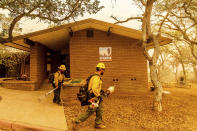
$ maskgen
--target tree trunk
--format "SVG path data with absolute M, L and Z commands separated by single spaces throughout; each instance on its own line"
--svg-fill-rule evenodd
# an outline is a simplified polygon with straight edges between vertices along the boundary
M 159 66 L 157 72 L 158 70 L 158 80 L 161 81 L 161 66 Z
M 162 85 L 159 79 L 157 67 L 157 62 L 160 52 L 160 47 L 158 37 L 153 37 L 154 48 L 154 52 L 152 58 L 152 62 L 149 62 L 150 70 L 151 81 L 153 84 L 155 88 L 154 94 L 153 109 L 155 108 L 155 103 L 156 105 L 157 112 L 158 110 L 159 112 L 162 111 L 162 96 L 163 90 Z
M 186 75 L 185 66 L 183 62 L 181 61 L 180 61 L 182 68 L 183 72 L 184 82 L 186 84 L 187 79 Z
M 152 84 L 153 84 L 155 89 L 154 92 L 153 108 L 154 110 L 156 105 L 157 112 L 158 111 L 162 111 L 162 104 L 161 106 L 162 98 L 162 93 L 163 91 L 161 83 L 159 80 L 157 71 L 156 66 L 150 63 L 149 62 L 150 71 L 150 75 Z
M 179 83 L 178 74 L 178 66 L 174 67 L 176 68 L 175 77 L 176 77 L 176 81 L 177 87 Z
M 186 71 L 185 71 L 185 66 L 184 63 L 183 63 L 182 58 L 178 58 L 179 61 L 182 67 L 183 73 L 184 76 L 183 77 L 184 77 L 184 81 L 183 82 L 186 83 L 186 80 L 188 80 L 186 79 Z M 177 44 L 174 45 L 175 45 L 180 56 L 183 57 L 183 55 L 179 47 L 177 46 Z M 184 82 L 185 81 L 185 82 Z
M 152 35 L 151 28 L 151 18 L 152 8 L 155 1 L 156 0 L 147 0 L 146 3 L 145 8 L 145 12 L 143 16 L 142 23 L 142 47 L 144 50 L 144 55 L 149 62 L 150 74 L 151 81 L 155 89 L 154 92 L 153 109 L 155 109 L 155 103 L 157 106 L 157 111 L 162 111 L 161 100 L 162 102 L 162 92 L 163 92 L 161 83 L 160 82 L 158 77 L 157 66 L 156 67 L 157 63 L 158 57 L 160 53 L 159 52 L 159 42 L 158 40 L 159 38 Z M 146 48 L 147 44 L 151 43 L 152 41 L 154 45 L 154 53 L 152 57 L 148 54 L 148 52 Z
M 194 75 L 194 82 L 196 82 L 197 84 L 197 65 L 193 65 Z

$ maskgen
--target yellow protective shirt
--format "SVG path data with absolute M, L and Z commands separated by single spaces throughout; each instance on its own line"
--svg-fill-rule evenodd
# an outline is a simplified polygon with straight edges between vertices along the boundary
M 57 87 L 59 82 L 63 82 L 64 78 L 65 78 L 64 74 L 63 73 L 62 75 L 60 71 L 57 71 L 54 75 L 55 86 Z
M 88 91 L 89 89 L 91 94 L 92 92 L 96 97 L 100 96 L 100 93 L 102 85 L 102 81 L 100 77 L 101 76 L 96 75 L 92 77 L 89 82 Z

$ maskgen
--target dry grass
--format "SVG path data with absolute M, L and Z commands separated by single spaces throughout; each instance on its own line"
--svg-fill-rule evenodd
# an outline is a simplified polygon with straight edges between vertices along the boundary
M 169 131 L 173 130 L 188 131 L 197 131 L 197 85 L 192 85 L 192 88 L 188 89 L 184 88 L 177 88 L 173 87 L 164 89 L 171 92 L 171 95 L 163 95 L 163 111 L 159 113 L 152 110 L 152 93 L 145 91 L 120 91 L 116 90 L 114 94 L 109 97 L 104 99 L 103 106 L 104 104 L 104 110 L 103 119 L 107 127 L 106 131 L 112 131 L 117 130 L 115 131 L 146 130 L 156 130 Z M 72 97 L 71 93 L 70 95 L 64 97 L 65 105 L 65 113 L 69 128 L 71 125 L 70 120 L 75 117 L 80 113 L 86 110 L 86 107 L 81 107 L 75 97 Z M 86 121 L 80 124 L 80 130 L 90 130 L 90 131 L 94 130 L 94 124 L 95 114 Z

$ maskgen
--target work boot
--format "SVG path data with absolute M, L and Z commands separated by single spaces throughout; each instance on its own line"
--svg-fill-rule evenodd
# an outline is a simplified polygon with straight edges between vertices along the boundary
M 73 118 L 72 121 L 72 130 L 77 130 L 77 127 L 79 123 L 77 123 Z
M 57 106 L 62 106 L 64 104 L 60 103 L 56 103 L 59 105 Z
M 60 106 L 63 106 L 63 103 L 61 102 L 56 103 Z
M 107 127 L 103 124 L 96 124 L 95 127 L 97 129 L 105 129 Z

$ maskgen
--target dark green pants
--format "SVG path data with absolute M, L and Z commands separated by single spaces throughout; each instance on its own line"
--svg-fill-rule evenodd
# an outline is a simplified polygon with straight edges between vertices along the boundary
M 62 83 L 59 82 L 58 85 L 58 89 L 54 90 L 54 94 L 53 103 L 55 103 L 59 104 L 61 101 L 60 95 L 61 91 L 61 87 Z M 56 88 L 55 85 L 56 84 L 53 84 L 53 88 Z
M 76 118 L 75 119 L 74 121 L 77 123 L 83 122 L 84 121 L 88 118 L 95 112 L 96 112 L 96 115 L 95 124 L 98 125 L 102 123 L 102 119 L 103 109 L 102 102 L 100 102 L 99 106 L 97 108 L 93 109 L 89 107 L 87 108 L 89 109 L 85 110 L 87 111 L 81 114 Z

